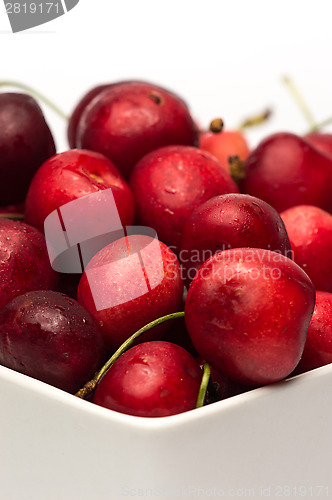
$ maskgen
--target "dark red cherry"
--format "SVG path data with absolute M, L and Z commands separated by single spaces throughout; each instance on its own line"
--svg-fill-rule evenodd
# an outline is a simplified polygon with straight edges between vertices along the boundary
M 52 135 L 43 115 L 42 111 L 35 100 L 26 94 L 8 93 L 0 93 L 0 173 L 1 177 L 0 192 L 0 205 L 3 206 L 23 202 L 31 180 L 38 168 L 51 156 L 55 154 L 55 146 Z
M 57 292 L 49 291 L 37 291 L 24 294 L 12 300 L 0 313 L 0 364 L 72 393 L 77 391 L 85 382 L 91 378 L 105 359 L 105 348 L 103 340 L 93 319 L 84 308 L 73 299 Z
M 195 360 L 189 353 L 182 348 L 172 343 L 160 341 L 154 341 L 144 343 L 133 347 L 123 354 L 114 364 L 104 376 L 97 387 L 93 400 L 94 403 L 119 412 L 142 417 L 159 417 L 172 415 L 194 409 L 196 405 L 202 376 L 202 372 Z
M 284 224 L 278 212 L 265 202 L 255 197 L 243 194 L 231 193 L 212 198 L 201 205 L 191 214 L 184 225 L 182 234 L 181 243 L 180 259 L 185 270 L 187 283 L 191 281 L 201 265 L 216 252 L 233 248 L 249 247 L 254 248 L 263 248 L 278 252 L 291 257 L 291 248 Z
M 151 321 L 165 315 L 178 311 L 182 303 L 183 284 L 179 262 L 173 252 L 165 245 L 153 237 L 141 234 L 133 234 L 117 240 L 100 250 L 89 262 L 80 281 L 78 289 L 78 300 L 90 313 L 100 325 L 100 329 L 109 350 L 113 352 L 131 335 Z M 161 338 L 170 326 L 170 321 L 154 328 L 140 338 L 141 341 Z
M 292 372 L 300 360 L 304 347 L 308 327 L 314 309 L 315 299 L 315 290 L 311 281 L 304 271 L 292 260 L 280 254 L 262 249 L 240 248 L 219 252 L 206 261 L 199 270 L 189 288 L 185 308 L 185 316 L 187 328 L 197 352 L 216 369 L 235 381 L 245 385 L 256 386 L 267 384 L 283 379 Z
M 0 310 L 15 297 L 29 291 L 36 290 L 51 289 L 55 289 L 58 279 L 51 266 L 49 259 L 44 237 L 40 231 L 22 222 L 0 218 Z
M 115 166 L 103 155 L 89 151 L 79 150 L 69 150 L 54 156 L 44 163 L 33 178 L 26 198 L 25 217 L 28 223 L 42 230 L 44 229 L 44 221 L 49 214 L 66 204 L 81 197 L 97 193 L 111 188 L 120 218 L 123 225 L 131 225 L 134 217 L 134 201 L 131 191 Z M 89 217 L 89 209 L 82 213 L 82 221 Z
M 238 189 L 231 177 L 215 158 L 207 152 L 187 146 L 170 146 L 153 151 L 145 156 L 135 167 L 129 182 L 135 198 L 137 222 L 154 228 L 157 232 L 159 238 L 173 249 L 178 252 L 184 224 L 195 208 L 214 196 L 231 192 L 238 192 Z
M 332 261 L 331 257 L 332 239 L 332 215 L 320 208 L 308 205 L 300 205 L 289 209 L 281 213 L 291 244 L 294 259 L 297 264 L 302 267 L 311 279 L 317 289 L 332 292 Z
M 85 108 L 78 123 L 75 143 L 76 147 L 100 152 L 109 158 L 119 169 L 122 174 L 127 178 L 135 165 L 145 154 L 157 148 L 171 144 L 198 145 L 198 134 L 194 122 L 184 101 L 174 94 L 158 86 L 143 82 L 125 82 L 105 89 Z
M 249 156 L 246 163 L 246 176 L 240 185 L 242 192 L 258 197 L 270 204 L 279 212 L 296 205 L 308 204 L 317 206 L 332 213 L 332 199 L 331 195 L 332 185 L 332 159 L 321 153 L 303 138 L 290 133 L 278 133 L 266 138 Z
M 316 294 L 316 300 L 314 312 L 308 329 L 306 341 L 302 357 L 294 372 L 296 374 L 304 372 L 332 363 L 332 294 L 327 292 L 317 291 Z

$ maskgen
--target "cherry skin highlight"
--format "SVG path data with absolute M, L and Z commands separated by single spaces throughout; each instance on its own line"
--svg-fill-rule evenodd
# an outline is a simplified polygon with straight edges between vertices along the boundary
M 227 250 L 214 255 L 203 264 L 196 275 L 188 291 L 185 309 L 186 325 L 194 345 L 199 354 L 216 369 L 235 381 L 245 385 L 258 386 L 278 381 L 288 376 L 294 369 L 300 360 L 304 347 L 308 327 L 314 309 L 315 299 L 315 290 L 311 281 L 304 271 L 289 258 L 268 250 L 244 248 Z
M 151 341 L 132 347 L 119 358 L 104 376 L 97 387 L 93 400 L 94 403 L 119 412 L 142 417 L 159 417 L 172 415 L 195 409 L 202 376 L 202 372 L 194 358 L 182 348 L 172 343 L 161 341 Z
M 332 236 L 332 215 L 316 207 L 307 205 L 301 205 L 289 209 L 281 213 L 291 244 L 295 262 L 304 269 L 318 290 L 332 292 L 332 262 L 331 258 Z
M 291 258 L 291 248 L 284 224 L 278 212 L 265 202 L 257 198 L 243 194 L 231 193 L 212 198 L 201 205 L 190 215 L 183 227 L 180 256 L 182 265 L 186 271 L 187 282 L 191 281 L 201 265 L 216 252 L 233 248 L 249 247 L 254 248 L 263 248 L 279 252 Z
M 154 228 L 157 232 L 159 238 L 177 252 L 179 248 L 183 226 L 194 209 L 209 199 L 217 195 L 232 192 L 238 192 L 238 189 L 231 177 L 214 157 L 208 153 L 199 149 L 186 146 L 169 146 L 152 152 L 144 157 L 135 167 L 129 183 L 135 197 L 137 222 Z
M 251 153 L 246 162 L 245 179 L 239 184 L 242 192 L 255 196 L 267 202 L 279 212 L 283 211 L 293 206 L 307 204 L 314 205 L 332 213 L 332 199 L 331 195 L 332 183 L 332 159 L 321 153 L 304 139 L 291 133 L 279 133 L 270 136 L 261 142 L 259 146 Z
M 144 82 L 126 82 L 109 87 L 100 93 L 84 110 L 78 124 L 76 136 L 76 144 L 78 148 L 88 149 L 102 153 L 115 163 L 124 177 L 128 178 L 134 166 L 144 155 L 153 150 L 171 144 L 181 144 L 197 146 L 198 142 L 198 134 L 194 122 L 184 101 L 174 94 L 160 87 Z
M 104 156 L 90 151 L 78 150 L 70 150 L 54 156 L 42 165 L 34 177 L 30 185 L 26 200 L 25 213 L 25 218 L 28 223 L 42 230 L 44 229 L 44 221 L 50 213 L 73 200 L 111 188 L 121 221 L 124 226 L 132 224 L 134 215 L 134 201 L 131 191 L 115 166 Z M 89 215 L 82 213 L 82 221 Z
M 298 374 L 332 363 L 332 294 L 327 292 L 317 291 L 316 294 L 316 300 L 314 312 L 309 326 L 305 345 L 302 357 L 293 374 Z
M 104 361 L 106 353 L 103 341 L 95 322 L 85 309 L 73 299 L 59 293 L 51 291 L 33 291 L 17 297 L 4 307 L 0 313 L 0 364 L 74 394 L 85 382 L 91 378 Z
M 78 300 L 90 313 L 100 325 L 100 330 L 110 351 L 115 351 L 128 337 L 153 320 L 165 315 L 178 311 L 182 303 L 183 284 L 179 262 L 173 252 L 165 245 L 156 239 L 146 235 L 138 234 L 133 234 L 115 241 L 98 252 L 90 261 L 83 274 L 78 287 Z M 161 338 L 170 326 L 170 322 L 165 322 L 142 335 L 139 340 L 143 341 Z
M 55 154 L 55 146 L 52 135 L 41 110 L 36 101 L 28 95 L 12 93 L 0 93 L 0 171 L 1 175 L 0 194 L 0 206 L 22 203 L 24 201 L 31 179 L 39 167 L 50 157 Z
M 44 236 L 40 231 L 22 222 L 6 219 L 0 219 L 0 310 L 15 297 L 29 291 L 48 289 L 55 289 L 57 285 L 58 279 L 50 264 Z

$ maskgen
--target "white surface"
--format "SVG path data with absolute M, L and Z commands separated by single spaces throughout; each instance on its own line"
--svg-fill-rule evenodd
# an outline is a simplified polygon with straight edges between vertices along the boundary
M 119 500 L 123 498 L 228 498 L 241 497 L 262 498 L 264 490 L 272 498 L 288 497 L 327 498 L 331 490 L 330 477 L 332 454 L 332 390 L 332 364 L 291 380 L 260 389 L 196 410 L 172 417 L 153 419 L 126 416 L 97 406 L 0 366 L 0 383 L 1 403 L 0 426 L 1 500 Z
M 292 382 L 254 392 L 185 415 L 153 421 L 122 416 L 93 406 L 32 380 L 0 367 L 0 500 L 95 500 L 128 498 L 215 498 L 254 497 L 281 497 L 326 498 L 326 486 L 332 487 L 330 476 L 332 457 L 332 367 L 326 367 Z M 331 27 L 332 5 L 330 1 L 281 0 L 274 2 L 263 0 L 156 1 L 148 0 L 81 0 L 70 13 L 48 24 L 25 33 L 11 34 L 2 1 L 0 5 L 0 36 L 1 78 L 19 80 L 33 86 L 50 97 L 68 113 L 86 90 L 98 83 L 134 77 L 158 83 L 175 91 L 188 101 L 194 115 L 202 125 L 207 126 L 211 118 L 221 115 L 229 127 L 234 127 L 244 118 L 269 106 L 275 111 L 270 124 L 249 133 L 251 145 L 272 131 L 289 130 L 300 133 L 306 130 L 306 123 L 280 80 L 284 73 L 292 76 L 306 97 L 317 119 L 321 120 L 332 114 Z M 66 149 L 64 122 L 44 107 L 60 151 Z

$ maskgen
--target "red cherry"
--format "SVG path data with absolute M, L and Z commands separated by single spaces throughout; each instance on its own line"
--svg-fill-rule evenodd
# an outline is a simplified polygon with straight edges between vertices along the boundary
M 54 156 L 44 163 L 33 178 L 26 198 L 25 217 L 28 223 L 42 230 L 44 229 L 44 221 L 49 214 L 69 202 L 88 195 L 111 188 L 121 221 L 123 225 L 131 225 L 134 215 L 134 202 L 132 194 L 128 186 L 114 165 L 103 155 L 89 151 L 79 150 L 70 150 Z M 82 221 L 90 215 L 85 212 L 82 216 Z
M 135 198 L 136 206 L 137 222 L 152 227 L 157 231 L 158 237 L 176 251 L 179 249 L 182 230 L 185 222 L 194 209 L 207 200 L 217 195 L 232 192 L 238 192 L 237 187 L 231 177 L 213 156 L 206 152 L 198 149 L 186 146 L 169 146 L 152 152 L 145 156 L 135 167 L 130 180 L 130 184 Z
M 6 219 L 0 219 L 0 310 L 15 297 L 29 291 L 35 290 L 54 289 L 57 284 L 57 280 L 56 273 L 52 270 L 48 256 L 44 236 L 36 229 L 22 222 Z
M 326 154 L 330 157 L 332 157 L 332 134 L 316 132 L 317 133 L 311 133 L 306 135 L 305 138 L 308 142 L 320 151 Z
M 295 262 L 302 267 L 311 279 L 317 289 L 332 292 L 332 262 L 331 258 L 332 236 L 332 215 L 316 207 L 307 205 L 300 205 L 302 206 L 293 207 L 281 213 L 290 240 Z
M 105 90 L 109 88 L 127 83 L 139 83 L 135 81 L 121 81 L 107 84 L 99 85 L 93 88 L 83 96 L 74 109 L 69 119 L 67 133 L 68 137 L 68 141 L 71 148 L 76 148 L 77 146 L 76 139 L 78 126 L 82 115 L 85 110 L 92 101 L 96 97 L 100 94 Z
M 279 252 L 285 255 L 291 256 L 291 248 L 284 224 L 279 214 L 270 205 L 259 199 L 248 195 L 233 193 L 218 196 L 210 199 L 198 207 L 189 217 L 183 227 L 180 256 L 182 265 L 186 271 L 186 279 L 190 282 L 201 265 L 216 252 L 232 248 L 250 247 L 255 248 L 263 248 Z
M 201 383 L 202 373 L 194 358 L 182 348 L 172 343 L 160 341 L 147 342 L 131 348 L 120 357 L 104 376 L 97 387 L 93 400 L 94 403 L 119 412 L 142 417 L 161 417 L 181 413 L 195 408 Z
M 246 140 L 241 132 L 235 131 L 222 130 L 222 131 L 216 133 L 209 131 L 204 132 L 200 134 L 199 143 L 200 148 L 207 151 L 216 157 L 223 167 L 230 173 L 229 158 L 235 156 L 239 157 L 242 162 L 246 160 L 250 152 L 249 147 Z
M 315 300 L 315 291 L 312 283 L 303 270 L 291 260 L 284 256 L 268 250 L 244 248 L 227 250 L 214 255 L 203 264 L 196 275 L 189 289 L 185 309 L 186 324 L 193 343 L 200 355 L 215 368 L 234 380 L 251 386 L 267 384 L 283 379 L 291 373 L 300 360 L 303 350 L 308 326 L 313 312 Z
M 305 345 L 302 357 L 294 372 L 296 374 L 308 371 L 330 363 L 332 363 L 332 294 L 327 292 L 317 291 L 316 294 L 316 300 L 314 312 L 309 326 Z
M 246 163 L 246 176 L 240 185 L 242 191 L 262 199 L 271 205 L 280 212 L 295 205 L 308 204 L 317 206 L 332 213 L 332 199 L 331 195 L 332 181 L 332 160 L 321 153 L 302 138 L 290 133 L 279 133 L 266 138 L 250 155 Z
M 115 163 L 123 175 L 127 178 L 138 160 L 150 151 L 163 146 L 173 144 L 198 145 L 198 135 L 196 127 L 184 101 L 172 93 L 160 87 L 144 82 L 130 82 L 112 86 L 106 89 L 86 107 L 79 121 L 76 137 L 76 145 L 80 148 L 88 149 L 102 153 Z
M 179 262 L 171 250 L 165 245 L 152 237 L 140 234 L 133 234 L 115 241 L 98 252 L 90 261 L 83 274 L 78 287 L 78 301 L 85 307 L 101 326 L 101 330 L 109 350 L 114 351 L 131 335 L 145 325 L 157 318 L 177 311 L 182 303 L 183 287 Z M 140 340 L 158 339 L 171 326 L 168 322 L 155 328 L 142 336 Z
M 49 291 L 33 291 L 17 297 L 4 307 L 0 313 L 0 364 L 70 392 L 76 392 L 86 380 L 92 377 L 105 358 L 105 347 L 101 336 L 92 318 L 83 307 L 74 300 L 60 293 Z
M 17 204 L 24 200 L 30 181 L 37 170 L 46 159 L 55 154 L 55 147 L 52 135 L 41 110 L 36 101 L 28 95 L 11 93 L 0 93 L 0 171 L 1 175 L 0 200 L 1 205 Z

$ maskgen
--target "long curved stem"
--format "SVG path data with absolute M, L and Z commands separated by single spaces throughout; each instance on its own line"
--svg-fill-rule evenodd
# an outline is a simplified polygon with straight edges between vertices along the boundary
M 22 83 L 14 81 L 0 81 L 0 87 L 11 87 L 26 91 L 27 92 L 38 99 L 43 102 L 63 119 L 68 120 L 69 118 L 61 109 L 45 96 L 31 87 Z
M 184 317 L 184 311 L 169 314 L 165 316 L 159 318 L 149 323 L 140 329 L 128 338 L 118 349 L 105 364 L 96 374 L 93 379 L 86 383 L 75 395 L 76 396 L 83 399 L 91 393 L 108 370 L 115 362 L 133 343 L 139 336 L 156 326 L 165 322 L 176 318 L 180 318 Z
M 305 118 L 312 130 L 316 127 L 315 123 L 315 119 L 306 102 L 299 90 L 294 83 L 290 77 L 284 76 L 283 81 L 289 90 Z

